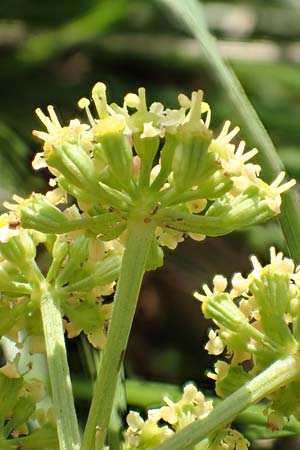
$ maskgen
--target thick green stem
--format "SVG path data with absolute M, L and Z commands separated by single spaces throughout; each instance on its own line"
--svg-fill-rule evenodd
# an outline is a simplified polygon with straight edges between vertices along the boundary
M 272 392 L 300 377 L 300 361 L 298 356 L 289 356 L 275 362 L 264 371 L 238 390 L 219 403 L 207 417 L 201 421 L 192 423 L 159 446 L 154 450 L 183 450 L 191 448 L 210 434 L 227 425 L 240 413 L 248 407 L 262 399 Z
M 46 346 L 47 358 L 49 372 L 54 405 L 55 409 L 60 450 L 80 450 L 80 436 L 75 409 L 66 350 L 65 345 L 62 318 L 59 306 L 53 297 L 47 283 L 44 282 L 40 284 L 41 292 L 40 305 Z
M 136 307 L 141 284 L 143 276 L 150 243 L 153 237 L 154 229 L 154 225 L 139 217 L 131 217 L 128 222 L 128 231 L 126 249 L 123 257 L 119 279 L 115 296 L 112 317 L 105 346 L 101 360 L 98 374 L 94 389 L 94 394 L 83 438 L 83 441 L 81 450 L 102 450 L 112 409 L 118 377 L 118 373 L 123 360 Z
M 59 450 L 80 450 L 80 436 L 76 414 L 70 376 L 64 337 L 64 332 L 61 312 L 59 306 L 58 299 L 54 299 L 50 286 L 39 269 L 36 263 L 32 262 L 27 268 L 27 276 L 31 283 L 32 287 L 32 301 L 37 303 L 40 307 L 45 341 L 48 367 L 53 400 L 56 416 L 59 445 Z

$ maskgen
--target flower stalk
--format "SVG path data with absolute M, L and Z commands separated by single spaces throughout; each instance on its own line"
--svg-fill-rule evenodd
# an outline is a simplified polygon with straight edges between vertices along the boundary
M 48 284 L 44 279 L 37 266 L 35 272 L 37 278 L 39 278 L 39 290 L 35 291 L 33 300 L 39 301 L 45 339 L 47 358 L 51 387 L 55 409 L 58 435 L 60 450 L 80 450 L 80 436 L 76 414 L 66 350 L 64 336 L 64 330 L 62 320 L 62 316 L 58 301 L 54 297 Z
M 101 360 L 96 382 L 94 388 L 94 394 L 83 438 L 81 450 L 101 450 L 103 446 L 105 439 L 112 409 L 119 371 L 122 364 L 135 311 L 150 245 L 154 234 L 154 224 L 144 220 L 144 217 L 134 216 L 128 221 L 128 230 L 126 247 L 123 258 L 114 303 L 112 317 L 109 327 L 107 339 Z
M 242 387 L 218 404 L 206 418 L 198 422 L 197 421 L 192 423 L 155 448 L 155 450 L 183 450 L 191 448 L 198 443 L 230 422 L 240 413 L 253 404 L 259 401 L 272 392 L 286 385 L 300 377 L 300 360 L 298 355 L 292 356 L 280 359 L 275 362 L 269 367 Z

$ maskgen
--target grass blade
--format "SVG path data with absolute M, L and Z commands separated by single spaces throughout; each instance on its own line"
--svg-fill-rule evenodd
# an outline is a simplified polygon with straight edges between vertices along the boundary
M 209 31 L 204 16 L 202 7 L 200 2 L 196 0 L 158 0 L 158 2 L 166 5 L 175 15 L 182 24 L 198 41 L 201 47 L 203 54 L 215 77 L 222 86 L 239 117 L 244 132 L 254 145 L 260 150 L 257 158 L 262 167 L 264 178 L 269 182 L 274 180 L 280 171 L 284 169 L 283 165 L 269 136 L 256 112 L 245 93 L 238 79 L 232 69 L 223 60 L 218 49 L 216 41 Z M 300 197 L 298 192 L 295 188 L 285 194 L 285 196 L 282 207 L 282 212 L 279 219 L 290 255 L 296 263 L 300 263 Z

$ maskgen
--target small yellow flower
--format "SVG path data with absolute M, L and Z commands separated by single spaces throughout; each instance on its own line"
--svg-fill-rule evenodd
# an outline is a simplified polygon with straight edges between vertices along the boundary
M 215 330 L 211 329 L 208 334 L 209 340 L 205 346 L 205 350 L 207 350 L 208 354 L 215 355 L 219 355 L 223 353 L 225 346 L 221 338 L 220 338 Z
M 34 130 L 33 135 L 44 141 L 44 152 L 45 150 L 44 158 L 47 154 L 47 152 L 51 151 L 53 147 L 58 146 L 66 142 L 79 141 L 85 150 L 89 151 L 92 146 L 93 135 L 90 130 L 90 126 L 86 124 L 81 124 L 78 119 L 71 120 L 68 126 L 62 127 L 58 119 L 53 106 L 49 105 L 47 109 L 50 116 L 46 116 L 40 108 L 36 108 L 36 114 L 47 130 L 47 132 Z M 40 168 L 45 167 L 45 163 L 42 153 L 38 153 L 33 162 L 33 167 L 37 169 Z

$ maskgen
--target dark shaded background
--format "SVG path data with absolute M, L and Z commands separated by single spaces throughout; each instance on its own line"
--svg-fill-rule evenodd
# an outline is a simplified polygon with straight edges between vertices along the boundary
M 14 192 L 27 196 L 33 191 L 46 191 L 48 174 L 32 172 L 31 161 L 40 144 L 31 135 L 31 129 L 41 128 L 34 114 L 34 108 L 54 104 L 63 122 L 80 114 L 75 104 L 81 96 L 88 96 L 95 81 L 106 81 L 110 100 L 120 102 L 125 94 L 144 85 L 147 89 L 149 101 L 158 100 L 170 106 L 175 106 L 178 93 L 202 88 L 213 112 L 212 127 L 217 130 L 227 118 L 237 122 L 227 102 L 226 95 L 214 81 L 214 75 L 202 59 L 197 43 L 180 29 L 179 25 L 158 2 L 146 0 L 53 0 L 47 3 L 36 0 L 0 0 L 0 163 L 1 177 L 0 200 L 9 199 Z M 204 373 L 213 363 L 202 349 L 207 335 L 207 323 L 201 318 L 200 305 L 192 298 L 192 292 L 211 280 L 215 272 L 230 277 L 235 270 L 245 272 L 249 267 L 249 254 L 256 252 L 263 260 L 267 258 L 269 245 L 284 246 L 277 223 L 273 222 L 229 237 L 209 239 L 201 243 L 188 240 L 172 252 L 166 251 L 164 267 L 146 275 L 127 355 L 127 371 L 130 376 L 176 383 L 194 379 L 203 388 L 212 388 Z M 247 0 L 225 1 L 204 1 L 206 16 L 211 29 L 218 38 L 222 54 L 229 59 L 240 80 L 268 130 L 291 176 L 300 178 L 299 137 L 300 115 L 300 46 L 299 42 L 300 4 L 298 0 Z M 84 363 L 78 361 L 78 348 L 75 344 L 71 349 L 71 363 L 77 375 L 84 371 Z

